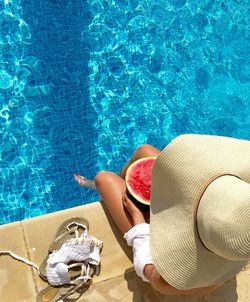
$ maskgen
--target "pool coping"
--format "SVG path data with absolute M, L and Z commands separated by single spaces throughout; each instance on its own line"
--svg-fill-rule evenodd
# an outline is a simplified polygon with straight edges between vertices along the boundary
M 73 217 L 83 217 L 88 219 L 90 226 L 89 234 L 93 235 L 104 242 L 104 246 L 101 254 L 101 270 L 100 275 L 93 278 L 93 282 L 88 290 L 75 301 L 93 301 L 98 300 L 98 302 L 121 301 L 125 302 L 172 301 L 222 302 L 248 302 L 250 297 L 250 265 L 235 278 L 213 293 L 203 298 L 199 297 L 187 297 L 188 301 L 183 297 L 170 297 L 160 295 L 155 291 L 146 283 L 141 281 L 135 274 L 132 264 L 132 251 L 126 244 L 120 232 L 112 220 L 109 214 L 101 202 L 94 202 L 94 203 L 73 208 L 25 220 L 0 226 L 0 250 L 9 250 L 39 265 L 45 257 L 49 246 L 53 239 L 57 229 L 60 224 L 67 219 Z M 36 270 L 6 255 L 0 257 L 0 291 L 1 301 L 8 302 L 34 302 L 38 293 L 47 286 L 47 283 L 40 278 Z

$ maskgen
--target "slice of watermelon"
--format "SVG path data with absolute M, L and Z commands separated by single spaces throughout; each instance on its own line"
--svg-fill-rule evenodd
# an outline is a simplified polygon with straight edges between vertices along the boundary
M 125 180 L 128 193 L 138 201 L 146 205 L 150 205 L 151 189 L 151 179 L 152 169 L 156 159 L 156 157 L 146 157 L 136 161 L 132 164 L 131 164 L 127 170 Z

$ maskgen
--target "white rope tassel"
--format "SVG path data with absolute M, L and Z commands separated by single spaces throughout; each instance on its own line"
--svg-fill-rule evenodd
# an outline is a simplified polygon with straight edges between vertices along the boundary
M 38 271 L 39 271 L 39 267 L 37 265 L 30 261 L 22 257 L 21 257 L 10 251 L 0 251 L 0 256 L 1 254 L 3 255 L 7 255 L 5 254 L 9 255 L 15 259 L 24 263 L 31 266 L 37 270 Z

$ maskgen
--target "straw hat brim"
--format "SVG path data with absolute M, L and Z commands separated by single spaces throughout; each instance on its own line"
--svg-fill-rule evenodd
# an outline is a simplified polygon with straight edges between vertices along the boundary
M 247 262 L 241 261 L 231 261 L 221 257 L 210 251 L 202 244 L 196 229 L 196 216 L 197 198 L 201 197 L 209 201 L 210 197 L 203 193 L 211 182 L 221 175 L 234 175 L 250 183 L 249 169 L 250 165 L 249 153 L 250 149 L 250 142 L 236 139 L 203 135 L 183 135 L 178 137 L 165 148 L 157 159 L 152 172 L 152 182 L 150 224 L 150 244 L 152 257 L 157 269 L 161 275 L 168 283 L 176 288 L 184 290 L 193 288 L 204 287 L 220 283 L 230 279 L 240 271 Z

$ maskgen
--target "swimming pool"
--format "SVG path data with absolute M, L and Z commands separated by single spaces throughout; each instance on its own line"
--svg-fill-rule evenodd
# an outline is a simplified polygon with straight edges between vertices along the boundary
M 98 0 L 81 1 L 77 0 L 25 0 L 1 0 L 0 5 L 0 116 L 1 123 L 0 134 L 1 141 L 0 156 L 0 223 L 11 222 L 99 200 L 98 194 L 77 186 L 73 180 L 73 173 L 78 172 L 92 179 L 98 171 L 105 169 L 117 172 L 140 144 L 149 143 L 161 149 L 175 136 L 182 133 L 201 133 L 231 136 L 250 140 L 250 107 L 249 94 L 250 88 L 249 37 L 249 10 L 248 1 L 215 1 L 171 0 L 167 1 L 115 0 L 110 1 Z

